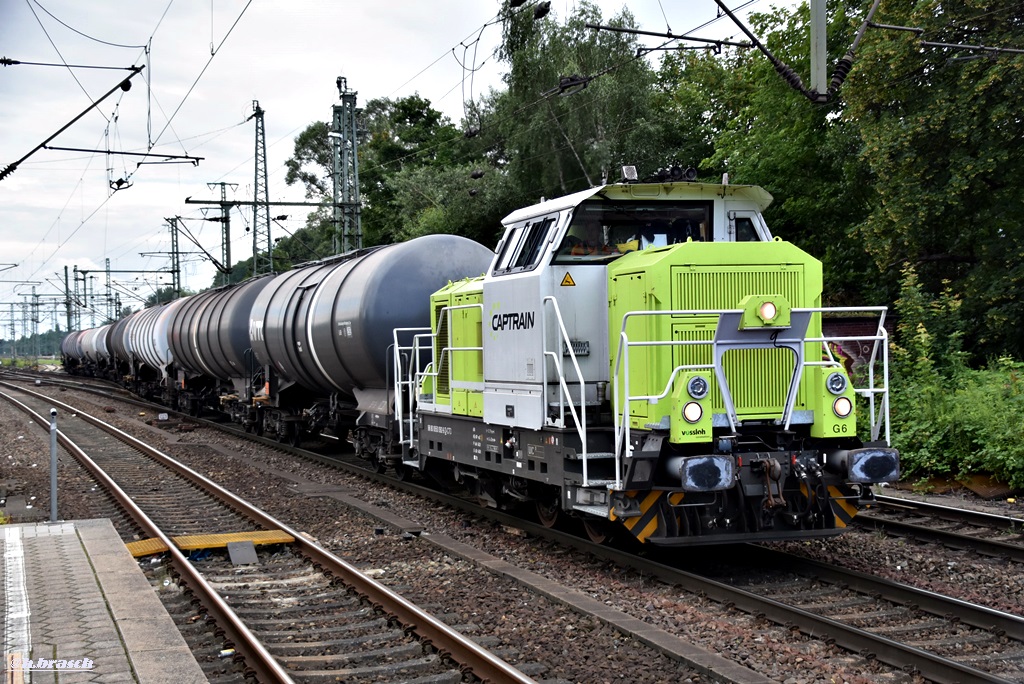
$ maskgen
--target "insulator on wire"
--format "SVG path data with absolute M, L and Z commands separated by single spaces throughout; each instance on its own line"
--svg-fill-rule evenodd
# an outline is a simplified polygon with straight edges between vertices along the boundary
M 852 52 L 848 52 L 837 64 L 832 76 L 829 87 L 829 92 L 833 93 L 837 91 L 845 80 L 852 68 L 854 56 Z

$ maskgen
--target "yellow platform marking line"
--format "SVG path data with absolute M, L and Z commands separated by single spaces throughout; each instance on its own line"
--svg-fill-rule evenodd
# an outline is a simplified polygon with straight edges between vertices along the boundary
M 263 530 L 257 531 L 203 535 L 194 535 L 173 537 L 172 540 L 179 549 L 186 551 L 213 548 L 224 548 L 229 542 L 251 541 L 256 545 L 279 544 L 293 543 L 294 537 L 279 530 Z M 151 538 L 128 543 L 126 546 L 134 558 L 164 552 L 169 549 L 158 539 Z

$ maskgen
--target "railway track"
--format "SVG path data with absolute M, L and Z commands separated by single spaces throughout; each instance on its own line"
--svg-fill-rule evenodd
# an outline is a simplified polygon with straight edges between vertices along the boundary
M 550 538 L 562 545 L 608 559 L 617 566 L 629 566 L 695 593 L 819 638 L 823 635 L 855 654 L 890 664 L 899 671 L 915 672 L 931 681 L 987 682 L 1022 681 L 1021 618 L 941 597 L 858 573 L 789 556 L 775 556 L 755 546 L 744 550 L 731 572 L 690 570 L 658 563 L 607 547 L 598 547 L 580 539 L 526 523 L 496 511 L 483 511 L 460 500 L 408 483 L 398 483 L 367 471 L 362 465 L 349 463 L 345 467 L 367 478 L 379 480 L 492 519 L 524 530 L 532 537 Z M 414 522 L 395 523 L 415 528 Z M 750 568 L 745 574 L 734 568 Z
M 518 525 L 531 536 L 548 539 L 658 578 L 667 583 L 812 636 L 834 642 L 848 650 L 936 682 L 1024 682 L 1024 618 L 864 574 L 751 545 L 726 556 L 728 568 L 697 569 L 641 557 L 627 550 L 598 545 L 573 535 L 523 522 L 494 510 L 486 515 L 510 525 Z
M 1003 682 L 1024 680 L 1024 622 L 1023 618 L 868 575 L 751 545 L 732 555 L 730 568 L 742 568 L 738 573 L 717 568 L 704 570 L 642 558 L 632 551 L 597 545 L 572 534 L 533 524 L 495 510 L 480 511 L 463 500 L 409 483 L 390 483 L 411 493 L 483 515 L 502 524 L 524 530 L 528 536 L 544 539 L 611 561 L 616 567 L 629 567 L 679 587 L 818 638 L 830 640 L 848 650 L 937 682 Z M 375 473 L 364 474 L 370 479 L 389 480 Z M 963 653 L 962 644 L 970 644 L 970 653 Z
M 940 544 L 950 548 L 967 550 L 990 557 L 1007 559 L 1019 563 L 1024 563 L 1024 519 L 896 497 L 877 496 L 878 506 L 855 517 L 854 521 L 858 526 L 885 531 L 887 533 Z
M 226 650 L 241 653 L 250 674 L 264 682 L 321 681 L 326 678 L 348 681 L 407 681 L 420 677 L 439 682 L 460 682 L 467 676 L 485 681 L 530 682 L 530 678 L 384 586 L 206 478 L 107 423 L 66 404 L 27 389 L 0 382 L 9 392 L 3 395 L 45 426 L 49 407 L 56 404 L 64 413 L 59 440 L 114 495 L 145 535 L 149 552 L 169 554 L 175 571 L 227 634 Z M 234 565 L 222 552 L 210 553 L 192 562 L 183 551 L 227 544 L 239 540 L 230 551 L 247 557 L 244 565 Z M 269 545 L 257 551 L 256 543 Z

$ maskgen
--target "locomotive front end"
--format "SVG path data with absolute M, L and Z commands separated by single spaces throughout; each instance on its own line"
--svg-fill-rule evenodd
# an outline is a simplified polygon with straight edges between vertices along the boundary
M 888 412 L 884 309 L 859 309 L 856 313 L 873 315 L 878 324 L 871 334 L 842 340 L 822 335 L 822 315 L 851 315 L 854 310 L 821 308 L 821 263 L 790 243 L 775 241 L 766 243 L 734 244 L 693 242 L 626 255 L 609 266 L 609 331 L 617 447 L 623 455 L 621 486 L 612 494 L 612 513 L 640 540 L 667 545 L 817 536 L 838 533 L 872 496 L 872 484 L 897 480 L 900 459 L 882 432 Z M 842 344 L 871 349 L 867 359 L 854 366 Z M 858 409 L 869 415 L 858 430 Z

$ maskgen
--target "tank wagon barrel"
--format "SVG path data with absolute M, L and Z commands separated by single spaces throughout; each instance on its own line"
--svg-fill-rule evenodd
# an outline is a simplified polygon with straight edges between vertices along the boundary
M 241 284 L 208 291 L 186 298 L 181 306 L 171 314 L 168 325 L 169 345 L 175 363 L 186 371 L 199 375 L 205 375 L 224 381 L 247 376 L 245 354 L 250 347 L 248 325 L 251 307 L 257 296 L 273 279 L 268 276 L 250 280 Z
M 187 300 L 179 299 L 164 305 L 147 309 L 132 318 L 125 331 L 127 343 L 145 364 L 160 374 L 162 378 L 168 377 L 168 367 L 173 359 L 168 339 L 169 322 L 173 314 Z
M 106 360 L 109 356 L 107 344 L 107 335 L 111 328 L 110 324 L 89 330 L 82 336 L 82 349 L 86 358 L 95 363 L 99 363 Z
M 394 328 L 429 326 L 429 294 L 450 281 L 484 273 L 494 254 L 484 246 L 457 235 L 429 235 L 403 243 L 360 251 L 336 260 L 320 262 L 277 276 L 256 298 L 249 327 L 253 351 L 262 363 L 271 366 L 287 379 L 319 392 L 353 394 L 357 389 L 378 388 L 386 390 L 390 379 L 390 357 L 388 353 Z

